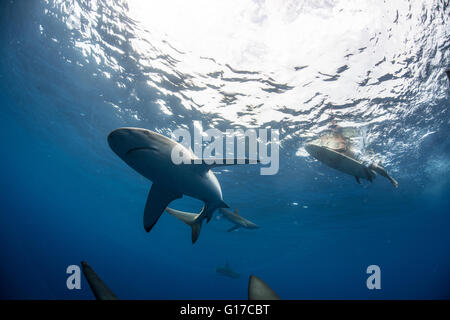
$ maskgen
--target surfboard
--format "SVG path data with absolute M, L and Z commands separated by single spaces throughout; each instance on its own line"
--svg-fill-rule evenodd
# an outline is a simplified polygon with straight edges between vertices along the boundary
M 341 153 L 326 147 L 313 144 L 308 144 L 304 147 L 308 153 L 316 159 L 330 167 L 342 172 L 353 176 L 371 181 L 375 177 L 370 172 L 368 168 L 360 162 Z

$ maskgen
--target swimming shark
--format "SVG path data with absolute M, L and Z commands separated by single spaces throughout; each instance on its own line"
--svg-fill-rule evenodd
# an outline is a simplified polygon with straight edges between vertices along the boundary
M 220 266 L 216 267 L 216 272 L 235 279 L 240 278 L 241 275 L 230 268 L 229 264 L 227 262 L 226 265 L 223 267 Z
M 92 291 L 97 300 L 118 300 L 117 296 L 112 292 L 100 278 L 88 263 L 84 261 L 81 261 L 82 271 L 85 276 Z
M 252 275 L 251 275 L 249 279 L 248 290 L 248 300 L 280 300 L 280 298 L 263 280 L 256 276 Z
M 257 229 L 260 227 L 259 226 L 252 222 L 240 216 L 238 209 L 236 207 L 234 213 L 226 209 L 222 208 L 218 209 L 226 219 L 233 223 L 235 225 L 228 230 L 226 231 L 230 232 L 233 231 L 241 227 L 249 229 Z
M 170 202 L 185 195 L 204 201 L 204 206 L 200 213 L 189 223 L 192 228 L 192 244 L 197 241 L 204 218 L 209 222 L 215 210 L 219 208 L 228 208 L 228 205 L 224 202 L 220 185 L 215 175 L 210 169 L 219 166 L 239 164 L 248 164 L 253 162 L 246 159 L 239 160 L 235 158 L 233 163 L 224 159 L 218 163 L 209 164 L 203 160 L 196 158 L 193 152 L 174 140 L 152 131 L 141 128 L 124 127 L 116 129 L 109 134 L 107 139 L 110 147 L 125 163 L 152 182 L 144 210 L 144 229 L 148 232 L 152 229 Z M 175 148 L 187 160 L 179 164 L 175 164 L 172 160 L 172 152 Z

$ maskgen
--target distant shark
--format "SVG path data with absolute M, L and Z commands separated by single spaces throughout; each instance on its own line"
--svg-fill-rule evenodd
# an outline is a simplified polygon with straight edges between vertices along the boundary
M 257 229 L 260 227 L 259 226 L 252 222 L 240 216 L 238 209 L 236 207 L 234 213 L 226 209 L 223 208 L 219 209 L 219 210 L 226 219 L 233 223 L 235 225 L 228 230 L 226 231 L 230 232 L 233 231 L 241 227 L 249 229 Z
M 222 274 L 231 278 L 232 278 L 236 279 L 241 277 L 241 275 L 230 268 L 229 264 L 228 263 L 223 267 L 218 266 L 216 269 L 216 272 Z
M 111 291 L 95 272 L 90 265 L 86 261 L 81 261 L 82 271 L 85 276 L 92 291 L 97 300 L 118 300 L 117 296 Z
M 219 208 L 228 208 L 228 205 L 224 202 L 220 185 L 211 168 L 219 166 L 238 164 L 237 158 L 232 164 L 223 159 L 222 164 L 208 164 L 204 161 L 196 158 L 192 151 L 173 140 L 155 132 L 140 128 L 119 128 L 110 133 L 107 140 L 111 149 L 124 161 L 131 167 L 146 178 L 153 182 L 145 205 L 143 222 L 145 230 L 149 232 L 153 227 L 170 202 L 185 195 L 201 200 L 205 203 L 200 213 L 189 223 L 192 228 L 192 243 L 196 242 L 199 236 L 202 223 L 205 218 L 209 222 L 215 210 Z M 189 160 L 188 164 L 175 164 L 172 160 L 172 151 L 175 147 Z M 246 160 L 238 163 L 251 163 Z
M 280 298 L 263 280 L 256 276 L 252 275 L 251 275 L 249 279 L 248 290 L 248 300 L 280 300 Z

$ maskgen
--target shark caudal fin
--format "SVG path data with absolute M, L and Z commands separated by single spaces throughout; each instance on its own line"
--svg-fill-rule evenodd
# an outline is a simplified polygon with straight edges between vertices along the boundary
M 172 209 L 168 207 L 164 210 L 173 216 L 178 219 L 182 221 L 188 225 L 192 228 L 192 243 L 194 244 L 197 240 L 200 234 L 203 219 L 200 218 L 205 210 L 205 206 L 199 214 L 185 212 L 173 209 Z

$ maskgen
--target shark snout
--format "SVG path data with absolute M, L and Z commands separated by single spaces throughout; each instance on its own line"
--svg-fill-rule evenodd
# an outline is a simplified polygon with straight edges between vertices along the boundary
M 259 229 L 259 226 L 251 222 L 249 223 L 247 223 L 247 228 L 250 229 Z
M 119 128 L 114 130 L 108 135 L 107 140 L 110 147 L 120 158 L 124 159 L 130 150 L 150 147 L 148 138 L 145 130 L 137 128 Z
M 110 147 L 120 158 L 123 158 L 126 154 L 128 150 L 132 147 L 131 141 L 132 139 L 131 135 L 133 134 L 133 130 L 126 128 L 120 128 L 114 130 L 108 135 L 107 140 Z

